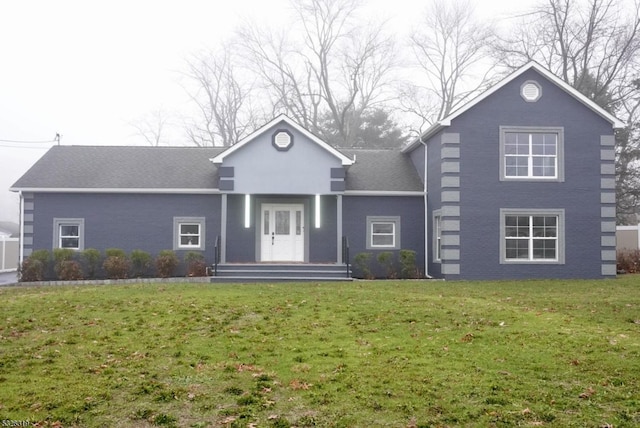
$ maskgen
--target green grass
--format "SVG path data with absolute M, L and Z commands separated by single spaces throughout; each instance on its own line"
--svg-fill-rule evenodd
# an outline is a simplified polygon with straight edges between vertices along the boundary
M 628 276 L 612 281 L 446 282 L 402 281 L 305 284 L 206 285 L 186 284 L 1 289 L 2 313 L 0 324 L 0 420 L 40 422 L 40 426 L 122 427 L 186 427 L 389 426 L 393 427 L 498 426 L 622 427 L 640 425 L 640 277 Z

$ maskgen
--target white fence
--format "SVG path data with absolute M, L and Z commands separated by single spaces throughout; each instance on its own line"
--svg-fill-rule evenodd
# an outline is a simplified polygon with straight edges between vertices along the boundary
M 13 271 L 17 270 L 18 266 L 19 252 L 19 238 L 11 238 L 0 236 L 0 272 L 4 272 Z
M 617 226 L 616 228 L 617 250 L 636 250 L 640 249 L 640 224 L 632 226 Z

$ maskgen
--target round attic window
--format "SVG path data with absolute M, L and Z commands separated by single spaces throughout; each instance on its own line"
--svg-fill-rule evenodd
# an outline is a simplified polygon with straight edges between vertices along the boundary
M 541 96 L 541 88 L 537 82 L 533 81 L 526 81 L 521 87 L 521 95 L 524 100 L 528 102 L 536 102 Z
M 277 130 L 273 136 L 272 143 L 277 150 L 284 151 L 288 150 L 292 146 L 293 140 L 293 136 L 289 131 L 285 130 Z

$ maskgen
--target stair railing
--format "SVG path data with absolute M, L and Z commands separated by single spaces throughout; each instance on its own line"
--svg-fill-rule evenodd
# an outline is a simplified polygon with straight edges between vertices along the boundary
M 220 263 L 221 253 L 221 238 L 218 234 L 215 241 L 214 252 L 214 264 L 213 275 L 217 277 L 218 271 L 218 264 Z
M 350 266 L 349 245 L 349 241 L 347 236 L 343 236 L 342 239 L 342 259 L 346 266 L 346 277 L 349 278 L 351 277 L 350 270 Z

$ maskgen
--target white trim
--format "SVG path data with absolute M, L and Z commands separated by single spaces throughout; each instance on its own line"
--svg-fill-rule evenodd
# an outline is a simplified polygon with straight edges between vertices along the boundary
M 316 193 L 315 198 L 315 203 L 314 210 L 315 208 L 314 224 L 316 229 L 319 229 L 321 226 L 321 195 Z
M 24 259 L 24 205 L 25 205 L 23 192 L 19 190 L 19 196 L 20 210 L 19 214 L 20 220 L 19 218 L 20 226 L 20 233 L 19 240 L 20 238 L 19 251 L 19 266 L 22 266 Z
M 209 160 L 215 164 L 221 164 L 224 160 L 224 158 L 239 149 L 253 140 L 259 135 L 281 122 L 284 122 L 327 151 L 336 157 L 341 160 L 343 166 L 350 166 L 355 162 L 350 159 L 339 151 L 317 137 L 284 114 L 281 114 L 246 137 L 213 158 Z
M 531 61 L 512 73 L 490 88 L 456 110 L 448 116 L 430 126 L 422 135 L 405 146 L 401 152 L 407 152 L 412 150 L 418 145 L 420 140 L 424 140 L 432 136 L 443 128 L 450 126 L 453 120 L 479 103 L 527 71 L 531 69 L 535 70 L 568 94 L 606 120 L 611 123 L 614 129 L 620 129 L 625 127 L 624 123 L 609 113 L 571 86 L 545 68 L 533 61 Z
M 353 190 L 349 191 L 345 191 L 344 194 L 346 196 L 410 196 L 423 197 L 425 192 L 421 191 L 380 191 L 358 190 Z
M 14 188 L 9 189 L 10 191 L 15 192 L 51 193 L 133 193 L 138 194 L 143 193 L 166 194 L 222 194 L 218 189 L 181 188 Z

